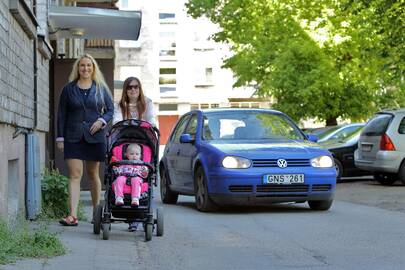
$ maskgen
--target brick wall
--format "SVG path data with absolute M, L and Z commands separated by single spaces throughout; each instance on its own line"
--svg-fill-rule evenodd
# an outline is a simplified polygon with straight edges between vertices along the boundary
M 32 128 L 34 124 L 34 97 L 33 84 L 34 80 L 33 67 L 33 43 L 28 37 L 21 27 L 9 11 L 8 1 L 0 1 L 0 15 L 1 19 L 0 42 L 0 58 L 1 63 L 0 67 L 1 71 L 0 82 L 0 122 L 11 124 L 27 128 Z

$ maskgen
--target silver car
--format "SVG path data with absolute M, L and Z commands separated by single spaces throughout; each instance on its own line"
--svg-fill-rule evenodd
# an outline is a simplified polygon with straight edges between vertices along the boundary
M 374 172 L 374 179 L 384 185 L 390 185 L 399 179 L 405 184 L 405 109 L 399 109 L 397 110 L 389 110 L 376 113 L 368 122 L 362 132 L 358 144 L 358 149 L 354 152 L 355 166 L 361 169 Z

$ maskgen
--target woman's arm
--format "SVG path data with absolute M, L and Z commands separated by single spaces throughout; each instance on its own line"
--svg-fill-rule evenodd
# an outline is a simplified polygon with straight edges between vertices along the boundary
M 113 124 L 117 123 L 118 122 L 123 120 L 123 116 L 121 110 L 121 109 L 118 103 L 115 103 L 114 106 L 113 120 Z
M 146 109 L 143 117 L 145 121 L 146 121 L 150 122 L 153 126 L 158 127 L 158 123 L 155 112 L 152 100 L 151 100 L 148 98 L 146 98 Z
M 100 117 L 103 119 L 99 119 L 103 122 L 104 122 L 104 125 L 108 124 L 108 122 L 110 122 L 113 117 L 114 111 L 114 105 L 111 96 L 106 92 L 109 91 L 105 89 L 103 90 L 104 100 L 104 112 L 102 116 Z

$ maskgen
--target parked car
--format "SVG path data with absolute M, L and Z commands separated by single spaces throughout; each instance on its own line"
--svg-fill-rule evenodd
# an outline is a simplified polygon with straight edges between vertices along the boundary
M 160 190 L 163 203 L 176 204 L 179 194 L 195 196 L 196 206 L 199 211 L 210 211 L 217 205 L 234 205 L 263 204 L 287 202 L 307 202 L 312 210 L 326 210 L 331 207 L 336 185 L 336 172 L 330 152 L 309 140 L 314 138 L 304 134 L 288 116 L 279 111 L 260 109 L 213 109 L 211 110 L 195 110 L 185 114 L 179 119 L 168 140 L 160 164 Z
M 348 124 L 333 126 L 329 126 L 325 127 L 322 129 L 310 133 L 316 135 L 318 138 L 318 143 L 333 139 L 343 139 L 351 134 L 357 130 L 359 130 L 363 127 L 364 127 L 365 123 L 351 123 L 353 124 Z
M 399 178 L 405 185 L 405 109 L 399 109 L 397 110 L 387 110 L 376 113 L 368 122 L 361 134 L 358 144 L 358 148 L 355 152 L 355 165 L 359 168 L 373 172 L 375 180 L 384 185 L 391 185 Z
M 358 147 L 358 141 L 363 127 L 357 130 L 356 130 L 351 133 L 348 133 L 346 137 L 339 139 L 333 139 L 318 143 L 323 147 L 327 149 L 332 153 L 337 172 L 337 180 L 339 180 L 343 177 L 357 176 L 364 175 L 368 175 L 372 174 L 368 171 L 362 170 L 356 167 L 354 163 L 354 152 Z

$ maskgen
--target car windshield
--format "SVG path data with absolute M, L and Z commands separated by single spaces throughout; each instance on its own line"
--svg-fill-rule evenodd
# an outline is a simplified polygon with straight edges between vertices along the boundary
M 317 134 L 318 138 L 318 139 L 322 139 L 326 137 L 335 132 L 340 128 L 342 127 L 340 126 L 334 126 L 332 127 L 331 127 L 327 129 L 322 132 Z
M 245 111 L 239 111 L 212 113 L 208 113 L 204 115 L 203 139 L 208 140 L 241 140 L 274 139 L 285 139 L 302 140 L 304 137 L 296 125 L 293 123 L 286 117 L 280 114 L 270 113 L 265 112 Z

